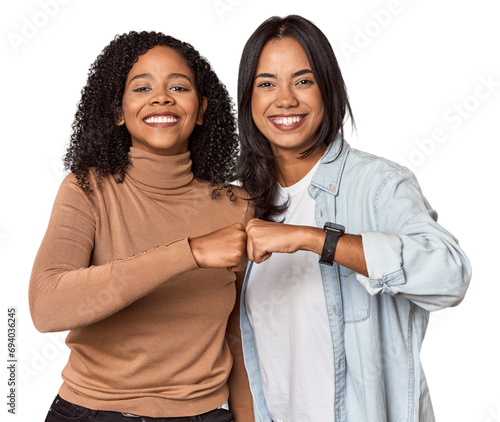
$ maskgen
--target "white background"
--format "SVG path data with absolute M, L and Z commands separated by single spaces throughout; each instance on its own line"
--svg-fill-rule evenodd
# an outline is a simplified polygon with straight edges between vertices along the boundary
M 500 387 L 498 298 L 500 291 L 497 265 L 499 260 L 498 187 L 498 158 L 500 94 L 500 48 L 499 1 L 490 0 L 458 1 L 447 0 L 307 1 L 238 0 L 170 1 L 25 0 L 4 2 L 1 14 L 1 64 L 0 267 L 4 341 L 0 343 L 7 367 L 7 307 L 16 306 L 18 316 L 17 351 L 18 363 L 17 416 L 8 415 L 6 403 L 8 374 L 5 368 L 0 379 L 4 404 L 0 420 L 42 421 L 61 382 L 60 374 L 68 355 L 63 333 L 41 334 L 34 329 L 30 318 L 27 295 L 31 266 L 45 230 L 55 195 L 64 173 L 61 164 L 76 107 L 91 63 L 116 34 L 136 30 L 159 30 L 193 44 L 209 61 L 235 98 L 238 63 L 244 43 L 260 22 L 273 15 L 301 14 L 316 23 L 330 39 L 344 75 L 358 128 L 357 133 L 346 132 L 352 146 L 409 165 L 416 173 L 425 194 L 440 216 L 440 222 L 458 238 L 473 264 L 473 279 L 466 298 L 459 307 L 433 313 L 421 354 L 438 422 L 500 422 Z

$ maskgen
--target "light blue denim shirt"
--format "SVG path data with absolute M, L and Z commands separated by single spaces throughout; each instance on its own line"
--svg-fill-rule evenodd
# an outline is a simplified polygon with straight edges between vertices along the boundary
M 437 216 L 424 197 L 413 174 L 407 169 L 387 160 L 353 149 L 346 142 L 338 158 L 340 142 L 338 137 L 325 153 L 309 187 L 309 194 L 316 200 L 315 213 L 316 226 L 322 228 L 325 222 L 334 222 L 346 226 L 346 233 L 361 234 L 369 278 L 336 264 L 331 267 L 320 265 L 331 334 L 325 341 L 331 341 L 334 353 L 335 385 L 334 405 L 336 422 L 431 422 L 435 420 L 426 380 L 420 363 L 419 354 L 427 325 L 430 311 L 456 305 L 463 299 L 470 280 L 471 267 L 456 239 L 436 222 Z M 245 362 L 253 395 L 256 421 L 271 421 L 263 392 L 254 333 L 245 308 L 245 294 L 252 263 L 249 263 L 241 297 L 241 326 Z

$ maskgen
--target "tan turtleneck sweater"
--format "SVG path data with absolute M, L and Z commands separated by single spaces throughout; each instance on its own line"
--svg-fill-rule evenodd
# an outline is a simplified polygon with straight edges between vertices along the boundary
M 242 357 L 239 324 L 238 302 L 241 279 L 225 269 L 199 269 L 193 257 L 187 238 L 202 235 L 238 222 L 245 224 L 252 216 L 246 200 L 231 201 L 223 190 L 218 200 L 210 197 L 213 188 L 208 182 L 194 179 L 189 152 L 174 156 L 160 156 L 132 147 L 130 153 L 130 163 L 123 183 L 117 183 L 111 176 L 97 182 L 92 172 L 90 178 L 92 193 L 87 195 L 79 186 L 73 173 L 65 178 L 57 195 L 48 228 L 35 261 L 30 284 L 30 307 L 35 326 L 42 332 L 70 330 L 66 342 L 72 353 L 62 375 L 64 381 L 59 393 L 66 400 L 92 409 L 117 411 L 152 417 L 188 416 L 204 413 L 222 405 L 229 398 L 237 421 L 253 421 L 252 403 Z M 241 197 L 243 192 L 235 188 L 237 195 Z

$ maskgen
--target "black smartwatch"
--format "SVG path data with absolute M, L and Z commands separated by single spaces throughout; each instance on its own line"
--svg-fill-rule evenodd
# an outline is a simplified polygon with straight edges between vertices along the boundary
M 324 244 L 321 256 L 319 262 L 321 264 L 332 266 L 337 245 L 339 237 L 345 233 L 345 227 L 341 225 L 329 222 L 325 222 L 324 228 L 326 235 Z

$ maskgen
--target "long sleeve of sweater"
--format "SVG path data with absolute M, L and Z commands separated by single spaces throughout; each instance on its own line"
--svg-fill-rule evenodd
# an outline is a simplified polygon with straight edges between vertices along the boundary
M 96 240 L 96 215 L 93 210 L 91 199 L 68 177 L 63 183 L 56 198 L 48 227 L 35 261 L 30 282 L 29 299 L 32 318 L 37 329 L 42 332 L 62 331 L 89 325 L 110 316 L 149 293 L 167 281 L 181 274 L 198 268 L 191 252 L 187 238 L 178 239 L 142 252 L 134 256 L 125 256 L 108 263 L 89 266 Z

